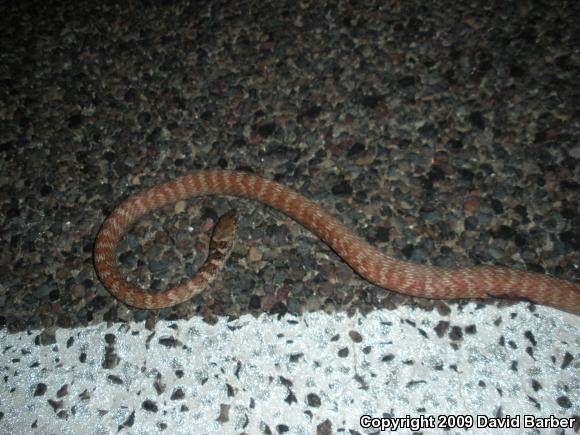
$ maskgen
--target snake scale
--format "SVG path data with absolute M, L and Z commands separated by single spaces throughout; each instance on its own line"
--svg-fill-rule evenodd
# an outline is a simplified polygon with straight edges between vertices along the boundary
M 482 265 L 455 268 L 430 266 L 399 260 L 384 254 L 359 237 L 316 203 L 282 184 L 247 172 L 217 170 L 199 170 L 152 187 L 130 197 L 117 206 L 105 220 L 98 233 L 94 249 L 94 261 L 97 273 L 106 288 L 125 304 L 139 308 L 152 309 L 177 305 L 200 293 L 209 286 L 225 263 L 233 247 L 237 224 L 235 211 L 228 212 L 217 223 L 211 240 L 208 259 L 193 277 L 170 289 L 149 292 L 123 279 L 117 266 L 117 245 L 132 223 L 148 212 L 187 198 L 208 195 L 221 195 L 253 199 L 281 211 L 315 234 L 340 256 L 352 269 L 369 282 L 384 288 L 413 296 L 438 299 L 477 298 L 502 298 L 523 299 L 574 313 L 580 316 L 580 284 L 559 279 L 553 276 L 501 267 Z

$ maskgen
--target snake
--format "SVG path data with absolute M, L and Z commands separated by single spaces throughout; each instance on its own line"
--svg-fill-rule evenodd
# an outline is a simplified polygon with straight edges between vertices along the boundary
M 233 170 L 215 169 L 202 169 L 155 185 L 129 197 L 116 206 L 104 221 L 98 232 L 94 246 L 94 264 L 98 277 L 110 293 L 126 305 L 143 309 L 154 309 L 170 307 L 184 302 L 206 290 L 218 276 L 234 248 L 238 224 L 236 210 L 230 210 L 217 221 L 210 241 L 208 257 L 194 276 L 169 289 L 148 291 L 124 279 L 117 265 L 117 247 L 123 236 L 140 217 L 161 207 L 194 197 L 213 195 L 243 198 L 257 201 L 284 213 L 320 238 L 360 276 L 374 285 L 410 296 L 434 299 L 475 299 L 504 298 L 528 301 L 580 315 L 580 284 L 545 274 L 485 264 L 465 267 L 442 267 L 401 260 L 385 254 L 356 234 L 318 204 L 285 185 L 252 173 Z

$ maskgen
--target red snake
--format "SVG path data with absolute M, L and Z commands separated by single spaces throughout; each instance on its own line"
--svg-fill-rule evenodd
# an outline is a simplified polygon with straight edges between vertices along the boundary
M 522 299 L 554 307 L 580 315 L 580 284 L 537 273 L 526 272 L 508 268 L 483 265 L 456 268 L 428 266 L 399 260 L 384 254 L 356 235 L 317 204 L 284 185 L 249 173 L 221 170 L 199 170 L 152 187 L 130 197 L 116 207 L 104 222 L 98 233 L 94 249 L 94 261 L 97 273 L 107 289 L 125 304 L 139 308 L 152 309 L 177 305 L 200 293 L 209 286 L 225 263 L 233 247 L 237 223 L 234 210 L 223 216 L 215 227 L 208 258 L 194 277 L 169 290 L 148 292 L 123 279 L 116 264 L 117 245 L 132 223 L 146 213 L 172 203 L 192 197 L 208 195 L 222 195 L 253 199 L 281 211 L 314 233 L 339 255 L 352 269 L 368 281 L 378 286 L 412 296 L 437 299 L 480 298 L 503 298 Z

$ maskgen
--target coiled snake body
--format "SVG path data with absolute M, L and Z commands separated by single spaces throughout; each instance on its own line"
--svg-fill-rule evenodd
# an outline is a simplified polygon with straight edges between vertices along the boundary
M 200 170 L 155 186 L 130 197 L 115 208 L 102 225 L 97 237 L 94 250 L 94 261 L 97 272 L 105 287 L 121 301 L 131 306 L 148 309 L 167 307 L 181 303 L 200 293 L 209 286 L 225 263 L 233 247 L 236 229 L 235 212 L 231 211 L 222 217 L 214 230 L 208 258 L 196 275 L 177 286 L 161 292 L 148 292 L 123 279 L 116 264 L 116 252 L 118 243 L 131 224 L 141 216 L 162 206 L 195 196 L 222 195 L 246 198 L 258 201 L 283 212 L 314 233 L 339 255 L 350 267 L 368 281 L 381 287 L 413 296 L 441 299 L 502 297 L 506 298 L 525 299 L 540 304 L 548 305 L 580 315 L 580 284 L 567 281 L 547 275 L 485 265 L 469 267 L 453 268 L 429 266 L 399 260 L 386 255 L 360 238 L 317 204 L 284 185 L 249 173 L 221 170 Z

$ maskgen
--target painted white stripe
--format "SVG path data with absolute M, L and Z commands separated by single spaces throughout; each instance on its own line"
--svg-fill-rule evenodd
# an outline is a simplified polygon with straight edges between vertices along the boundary
M 482 415 L 493 417 L 501 406 L 502 414 L 571 417 L 578 409 L 561 407 L 554 398 L 566 396 L 573 405 L 580 402 L 580 367 L 573 363 L 565 368 L 559 367 L 566 352 L 577 354 L 576 343 L 580 333 L 577 317 L 542 306 L 532 314 L 523 303 L 500 312 L 494 307 L 478 308 L 476 303 L 467 303 L 460 312 L 454 304 L 448 317 L 403 306 L 395 311 L 382 310 L 363 315 L 309 313 L 295 317 L 245 315 L 236 319 L 219 318 L 213 326 L 197 315 L 187 320 L 158 321 L 154 333 L 146 328 L 145 322 L 89 326 L 56 330 L 54 345 L 40 346 L 36 343 L 40 331 L 7 334 L 6 329 L 0 330 L 3 353 L 3 382 L 2 427 L 4 433 L 118 433 L 118 428 L 131 420 L 130 433 L 156 433 L 160 421 L 166 426 L 163 433 L 188 434 L 258 433 L 281 424 L 288 425 L 288 434 L 315 433 L 321 423 L 362 433 L 359 418 L 366 413 L 379 418 L 387 411 L 395 416 Z M 464 334 L 460 341 L 452 341 L 447 334 L 439 338 L 432 328 L 442 321 L 451 321 L 453 326 L 478 325 L 476 334 Z M 110 370 L 102 367 L 107 351 L 107 333 L 116 337 L 112 348 L 120 363 Z M 469 429 L 469 434 L 498 435 L 498 429 Z M 531 345 L 522 331 L 530 331 L 536 341 L 531 358 L 526 349 Z M 501 337 L 516 345 L 507 349 L 497 345 Z M 531 376 L 543 387 L 535 392 L 530 383 Z M 162 343 L 167 337 L 177 340 L 175 348 Z M 35 396 L 38 384 L 46 384 L 46 392 Z M 353 330 L 363 338 L 359 344 L 351 340 Z M 320 398 L 320 406 L 308 406 L 309 399 Z M 428 430 L 430 434 L 449 434 L 442 430 Z M 56 412 L 47 401 L 61 404 Z M 148 400 L 158 411 L 146 410 Z M 511 370 L 512 361 L 518 361 L 518 370 Z M 427 339 L 419 333 L 419 327 L 427 333 Z M 288 401 L 290 392 L 297 401 Z M 498 313 L 503 322 L 497 327 Z M 226 385 L 236 392 L 231 396 Z M 393 354 L 393 360 L 382 359 Z

